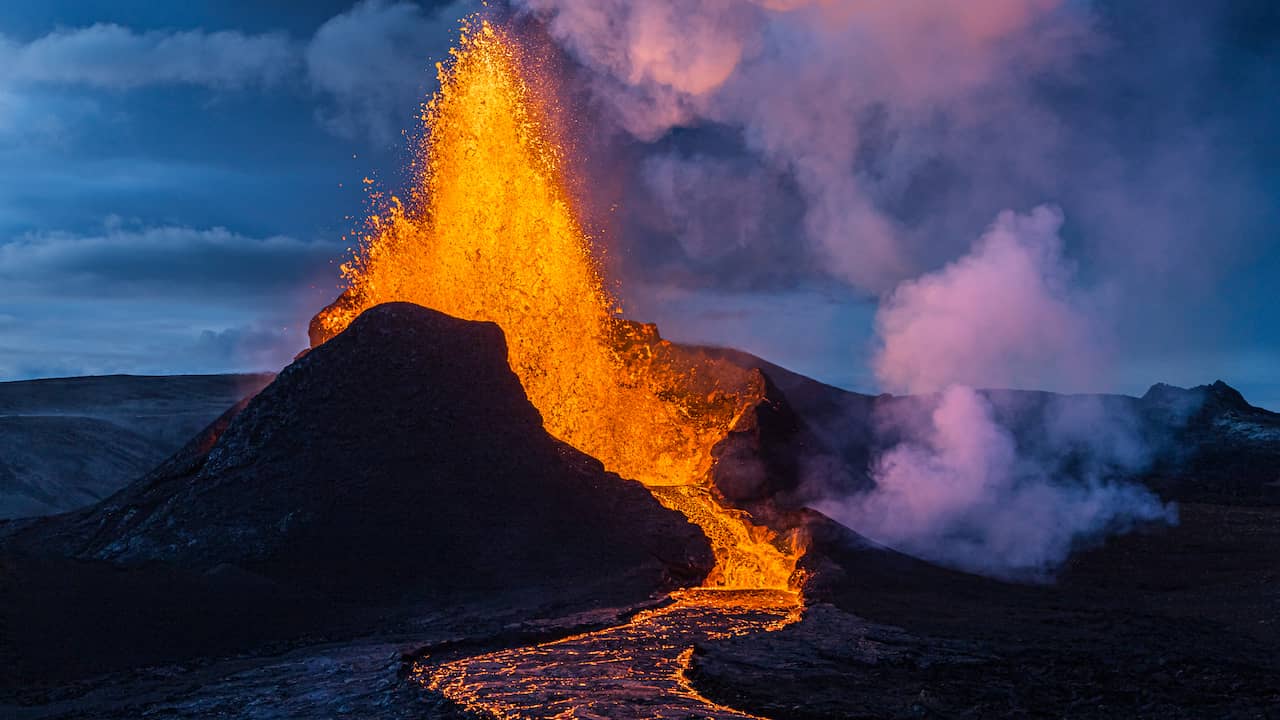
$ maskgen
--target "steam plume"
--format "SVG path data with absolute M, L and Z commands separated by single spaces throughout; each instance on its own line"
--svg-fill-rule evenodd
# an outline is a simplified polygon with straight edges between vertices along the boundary
M 553 36 L 590 70 L 588 83 L 609 118 L 635 138 L 651 142 L 675 127 L 710 123 L 736 130 L 749 150 L 770 166 L 793 177 L 803 198 L 805 247 L 795 250 L 809 253 L 834 276 L 872 294 L 887 291 L 939 255 L 918 230 L 905 225 L 892 208 L 940 153 L 959 157 L 975 148 L 978 128 L 989 120 L 1030 117 L 1011 132 L 1029 135 L 1035 114 L 1023 97 L 1035 72 L 1060 60 L 1068 23 L 1059 19 L 1052 32 L 1039 30 L 1039 21 L 1053 13 L 1061 0 L 982 0 L 960 4 L 913 0 L 890 3 L 789 0 L 675 0 L 640 3 L 617 0 L 585 3 L 562 0 L 515 0 L 516 4 L 544 17 Z M 699 194 L 658 197 L 671 215 L 688 216 L 702 205 Z
M 1150 177 L 1149 163 L 1133 161 L 1087 129 L 1097 122 L 1072 127 L 1046 89 L 1066 88 L 1100 43 L 1091 6 L 1062 0 L 977 0 L 967 3 L 794 0 L 669 0 L 664 2 L 512 0 L 544 21 L 553 37 L 579 63 L 595 104 L 633 141 L 648 148 L 638 181 L 667 216 L 686 258 L 736 274 L 729 260 L 747 256 L 737 269 L 760 276 L 777 252 L 742 253 L 775 225 L 776 205 L 744 199 L 766 196 L 772 172 L 784 176 L 804 209 L 789 255 L 869 296 L 878 296 L 876 376 L 885 390 L 923 395 L 924 411 L 879 418 L 889 449 L 872 462 L 877 489 L 866 496 L 829 498 L 821 508 L 855 528 L 902 549 L 957 566 L 1005 575 L 1046 572 L 1062 561 L 1079 540 L 1142 521 L 1173 518 L 1173 511 L 1138 486 L 1118 484 L 1117 478 L 1142 468 L 1147 452 L 1123 411 L 1088 399 L 1052 402 L 1020 427 L 1002 423 L 1013 397 L 974 390 L 983 386 L 1095 390 L 1110 372 L 1112 318 L 1127 311 L 1140 287 L 1118 302 L 1111 275 L 1131 274 L 1135 257 L 1174 257 L 1185 232 L 1164 220 L 1198 212 L 1173 208 L 1171 177 L 1209 177 L 1191 170 Z M 1060 239 L 1063 212 L 1043 205 L 1025 215 L 1003 212 L 971 249 L 966 243 L 998 208 L 1029 207 L 1058 196 L 1081 211 L 1083 248 L 1097 251 L 1091 286 L 1084 289 Z M 741 146 L 727 153 L 691 151 L 672 138 L 677 127 L 721 133 Z M 728 172 L 735 154 L 755 158 L 764 171 Z
M 878 457 L 873 468 L 876 488 L 866 495 L 830 500 L 818 506 L 827 514 L 877 540 L 909 553 L 967 570 L 1015 578 L 1042 577 L 1060 565 L 1080 541 L 1128 529 L 1138 522 L 1175 520 L 1175 509 L 1163 505 L 1143 487 L 1090 476 L 1070 483 L 1054 479 L 1044 467 L 1019 454 L 1012 435 L 994 420 L 990 403 L 970 387 L 954 384 L 939 396 L 927 423 L 909 430 L 913 437 Z M 1064 440 L 1050 431 L 1049 437 L 1055 444 Z M 1093 419 L 1108 422 L 1104 415 Z
M 1126 410 L 1084 398 L 1055 398 L 1020 429 L 1041 453 L 1022 452 L 1011 431 L 996 421 L 991 402 L 971 386 L 1073 379 L 1084 381 L 1097 376 L 1100 344 L 1089 316 L 1089 299 L 1073 286 L 1073 273 L 1060 254 L 1061 213 L 1043 206 L 1026 215 L 1004 212 L 968 255 L 938 271 L 904 283 L 882 304 L 876 323 L 883 344 L 875 365 L 884 386 L 908 393 L 932 393 L 928 416 L 881 417 L 882 428 L 905 438 L 873 461 L 874 489 L 865 495 L 828 500 L 819 509 L 876 539 L 914 554 L 966 569 L 1008 576 L 1041 575 L 1057 567 L 1079 541 L 1141 522 L 1176 519 L 1175 512 L 1140 486 L 1115 481 L 1111 476 L 1139 470 L 1147 456 Z M 1065 478 L 1065 460 L 1072 452 L 1084 458 L 1084 468 Z
M 938 271 L 904 282 L 880 305 L 876 326 L 883 343 L 873 365 L 883 387 L 891 392 L 930 393 L 958 384 L 980 387 L 1044 387 L 1047 383 L 1079 390 L 1098 376 L 1102 341 L 1092 324 L 1089 306 L 1094 300 L 1072 286 L 1072 271 L 1062 256 L 1059 230 L 1064 219 L 1058 209 L 1042 206 L 1023 216 L 1006 210 L 968 254 Z

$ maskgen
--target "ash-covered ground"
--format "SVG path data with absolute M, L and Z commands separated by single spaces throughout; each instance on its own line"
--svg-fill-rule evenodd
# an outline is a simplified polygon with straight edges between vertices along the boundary
M 1185 391 L 1158 385 L 1143 398 L 1110 398 L 1138 416 L 1163 443 L 1139 480 L 1180 507 L 1177 525 L 1154 525 L 1080 549 L 1050 582 L 1007 583 L 947 569 L 888 550 L 798 505 L 806 493 L 798 459 L 820 452 L 849 468 L 846 481 L 860 485 L 875 440 L 865 426 L 877 406 L 914 400 L 847 394 L 730 350 L 722 355 L 767 375 L 770 396 L 722 451 L 718 493 L 765 522 L 804 523 L 812 533 L 803 615 L 771 632 L 720 632 L 701 606 L 670 605 L 669 592 L 698 584 L 711 568 L 709 548 L 697 528 L 658 504 L 644 489 L 547 435 L 509 367 L 500 330 L 399 303 L 370 310 L 339 337 L 301 357 L 252 400 L 235 407 L 157 468 L 101 502 L 68 514 L 0 523 L 0 709 L 5 717 L 457 717 L 469 710 L 422 681 L 438 667 L 505 649 L 521 650 L 493 657 L 537 658 L 542 672 L 581 672 L 582 708 L 615 668 L 676 667 L 678 703 L 666 681 L 608 686 L 642 716 L 896 717 L 1276 717 L 1280 703 L 1280 501 L 1280 420 L 1220 384 Z M 1015 407 L 1032 415 L 1048 394 L 1028 394 Z M 771 473 L 766 479 L 739 470 L 756 460 Z

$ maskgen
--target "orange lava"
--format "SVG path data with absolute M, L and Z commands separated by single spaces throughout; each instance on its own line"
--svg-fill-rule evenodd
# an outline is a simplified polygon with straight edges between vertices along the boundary
M 534 645 L 500 650 L 443 662 L 415 662 L 410 675 L 425 687 L 479 716 L 497 718 L 562 718 L 661 719 L 752 720 L 760 717 L 713 701 L 699 692 L 689 676 L 696 645 L 753 633 L 775 631 L 798 620 L 800 609 L 793 593 L 782 591 L 743 591 L 699 590 L 676 593 L 673 604 L 639 612 L 627 622 Z
M 683 513 L 708 534 L 718 563 L 707 585 L 725 588 L 789 588 L 799 552 L 741 512 L 723 507 L 709 490 L 714 446 L 728 434 L 741 415 L 763 397 L 759 375 L 710 361 L 660 340 L 652 328 L 617 318 L 617 303 L 603 286 L 591 244 L 578 219 L 566 185 L 564 156 L 551 128 L 555 108 L 530 80 L 543 79 L 512 37 L 488 22 L 472 22 L 466 27 L 449 63 L 437 66 L 442 90 L 424 107 L 425 138 L 420 146 L 417 183 L 408 199 L 392 199 L 388 212 L 372 218 L 357 257 L 342 267 L 349 288 L 341 299 L 316 317 L 323 338 L 341 332 L 362 310 L 387 301 L 410 301 L 462 318 L 497 322 L 507 337 L 510 363 L 551 434 L 602 461 L 607 469 L 645 484 L 662 503 Z

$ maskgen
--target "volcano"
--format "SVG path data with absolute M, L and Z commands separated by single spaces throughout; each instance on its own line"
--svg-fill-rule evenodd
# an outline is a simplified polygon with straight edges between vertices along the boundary
M 94 671 L 209 654 L 262 647 L 263 641 L 305 633 L 338 634 L 369 629 L 383 607 L 424 613 L 459 606 L 563 612 L 582 606 L 635 604 L 661 591 L 702 581 L 714 564 L 706 539 L 679 514 L 662 507 L 640 484 L 604 471 L 599 462 L 550 437 L 509 367 L 503 335 L 496 325 L 453 318 L 401 302 L 370 309 L 339 336 L 294 362 L 252 400 L 234 409 L 158 469 L 102 503 L 81 512 L 6 526 L 4 601 L 10 639 L 5 664 L 9 682 L 29 682 L 77 670 L 61 661 L 49 667 L 63 648 L 49 647 L 48 638 L 72 638 Z

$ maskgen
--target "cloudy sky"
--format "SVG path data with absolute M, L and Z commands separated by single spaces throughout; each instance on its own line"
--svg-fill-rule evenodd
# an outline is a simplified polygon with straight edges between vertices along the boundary
M 0 7 L 0 310 L 0 376 L 6 379 L 104 372 L 201 372 L 277 368 L 305 345 L 305 320 L 336 293 L 336 265 L 349 245 L 343 240 L 364 210 L 362 177 L 380 177 L 394 185 L 404 164 L 402 133 L 434 79 L 429 67 L 450 44 L 462 8 L 398 4 L 214 2 L 182 3 L 56 1 L 47 3 L 8 3 Z
M 638 5 L 519 0 L 512 5 L 558 45 L 588 125 L 583 171 L 606 187 L 599 216 L 627 307 L 674 338 L 736 345 L 838 385 L 875 392 L 876 310 L 900 283 L 943 271 L 989 230 L 999 213 L 1051 206 L 1062 215 L 1062 258 L 1107 326 L 1110 372 L 1091 374 L 1084 389 L 1138 393 L 1155 380 L 1187 385 L 1225 379 L 1258 403 L 1280 410 L 1280 207 L 1280 102 L 1280 15 L 1265 0 L 1224 3 L 1036 2 L 1054 11 L 1007 21 L 1019 0 L 983 0 L 997 18 L 947 17 L 943 30 L 903 12 L 823 19 L 849 32 L 836 38 L 807 38 L 804 8 L 697 0 Z M 365 209 L 365 176 L 392 190 L 403 184 L 404 136 L 463 15 L 476 9 L 472 2 L 148 2 L 53 0 L 0 6 L 0 379 L 120 372 L 157 373 L 277 369 L 305 345 L 305 322 L 337 293 L 337 266 Z M 809 132 L 787 134 L 797 121 L 814 119 L 836 142 L 813 149 Z M 668 26 L 699 34 L 664 42 Z

